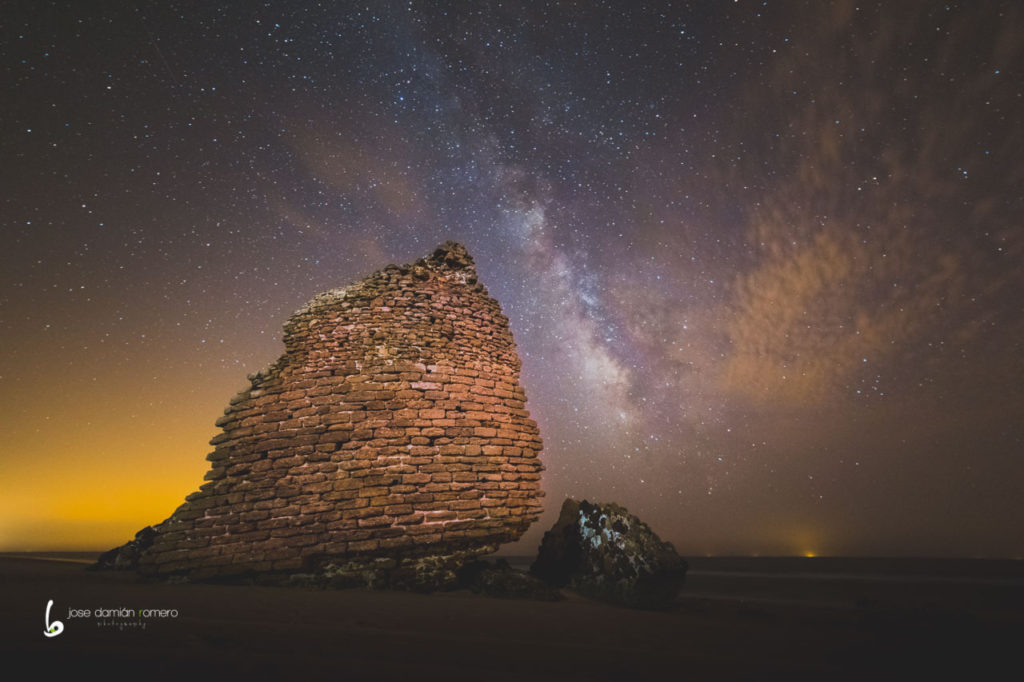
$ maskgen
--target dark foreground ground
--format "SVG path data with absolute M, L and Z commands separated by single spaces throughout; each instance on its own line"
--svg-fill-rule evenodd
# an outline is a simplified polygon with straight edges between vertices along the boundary
M 145 583 L 128 574 L 86 572 L 83 564 L 8 555 L 0 558 L 0 651 L 7 671 L 23 671 L 16 679 L 54 674 L 83 675 L 97 669 L 118 679 L 127 676 L 145 679 L 251 676 L 257 678 L 371 680 L 477 679 L 490 680 L 949 679 L 1021 679 L 1020 646 L 1024 639 L 1024 565 L 1020 562 L 946 562 L 938 565 L 849 560 L 694 560 L 685 593 L 669 612 L 641 612 L 616 608 L 573 596 L 556 603 L 494 599 L 463 592 L 426 595 L 358 590 L 330 591 L 268 587 Z M 175 609 L 178 616 L 96 617 L 96 608 Z M 53 638 L 43 637 L 45 607 L 54 599 L 51 619 L 63 622 L 64 632 Z M 91 609 L 91 617 L 69 618 L 68 609 Z

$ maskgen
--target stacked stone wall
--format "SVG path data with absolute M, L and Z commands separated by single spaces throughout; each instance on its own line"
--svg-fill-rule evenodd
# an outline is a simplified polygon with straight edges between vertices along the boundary
M 347 288 L 321 294 L 294 315 L 285 326 L 285 354 L 267 370 L 250 378 L 251 386 L 236 396 L 218 423 L 223 432 L 214 438 L 207 481 L 164 522 L 138 564 L 142 572 L 155 575 L 185 574 L 197 578 L 273 572 L 294 573 L 341 565 L 357 568 L 375 562 L 393 566 L 412 557 L 455 557 L 460 562 L 518 538 L 540 513 L 541 437 L 525 406 L 526 395 L 518 383 L 520 366 L 506 316 L 478 281 L 472 259 L 460 244 L 446 243 L 431 256 L 406 266 L 390 266 Z

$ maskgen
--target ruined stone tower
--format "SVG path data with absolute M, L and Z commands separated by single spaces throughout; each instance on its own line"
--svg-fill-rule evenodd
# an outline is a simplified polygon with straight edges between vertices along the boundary
M 284 328 L 285 353 L 268 369 L 250 378 L 251 386 L 234 397 L 218 424 L 224 431 L 214 438 L 207 481 L 147 538 L 137 566 L 144 574 L 204 579 L 256 574 L 310 574 L 344 581 L 389 584 L 444 583 L 464 560 L 494 551 L 499 544 L 517 539 L 540 514 L 541 439 L 518 382 L 520 364 L 506 318 L 477 278 L 472 259 L 463 246 L 449 241 L 428 257 L 402 267 L 392 265 L 348 287 L 320 294 L 290 318 Z

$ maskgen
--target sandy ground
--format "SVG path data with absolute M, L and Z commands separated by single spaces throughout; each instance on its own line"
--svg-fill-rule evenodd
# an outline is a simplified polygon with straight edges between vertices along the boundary
M 1024 640 L 1024 615 L 1020 611 L 1021 588 L 997 585 L 986 591 L 984 607 L 972 610 L 962 598 L 950 609 L 925 599 L 892 607 L 873 600 L 806 601 L 729 595 L 729 584 L 722 575 L 708 576 L 716 586 L 714 593 L 701 593 L 699 573 L 691 580 L 695 587 L 669 612 L 643 612 L 616 608 L 574 596 L 555 603 L 493 599 L 463 591 L 429 595 L 359 590 L 338 591 L 268 587 L 145 583 L 131 574 L 87 572 L 81 563 L 0 556 L 0 647 L 7 669 L 16 664 L 22 679 L 39 674 L 79 675 L 95 669 L 154 679 L 243 674 L 269 679 L 311 674 L 345 680 L 464 679 L 517 680 L 922 679 L 933 674 L 964 675 L 968 679 L 1008 679 L 999 673 L 1001 662 L 1020 672 L 1018 648 Z M 120 608 L 177 610 L 177 617 L 70 618 L 68 609 Z M 55 638 L 43 637 L 45 606 L 54 599 L 51 620 L 62 620 L 65 630 Z M 904 596 L 918 590 L 911 582 L 897 588 Z M 922 587 L 931 595 L 943 585 Z

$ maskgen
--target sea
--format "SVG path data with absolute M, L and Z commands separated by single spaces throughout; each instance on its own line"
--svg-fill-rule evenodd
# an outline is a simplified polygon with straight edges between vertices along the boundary
M 680 594 L 680 601 L 723 600 L 752 605 L 796 605 L 845 609 L 963 611 L 985 615 L 1024 616 L 1024 560 L 1004 559 L 834 557 L 689 557 L 686 583 Z M 514 568 L 527 571 L 532 558 L 524 556 L 505 557 Z
M 725 601 L 747 606 L 795 606 L 866 610 L 890 610 L 953 613 L 961 612 L 1016 620 L 1024 618 L 1024 560 L 1010 559 L 837 557 L 726 557 L 686 557 L 689 567 L 679 601 L 683 605 L 709 601 Z M 28 552 L 4 554 L 86 565 L 95 561 L 98 552 Z M 534 558 L 530 556 L 500 554 L 492 558 L 503 558 L 515 569 L 527 571 Z

